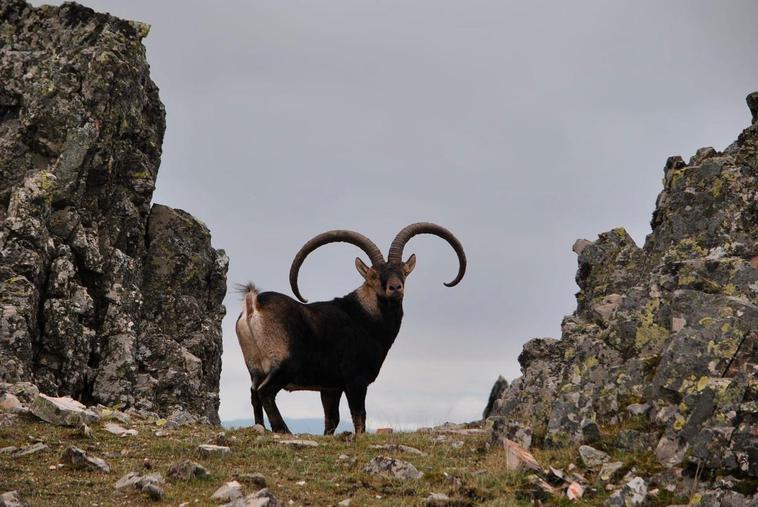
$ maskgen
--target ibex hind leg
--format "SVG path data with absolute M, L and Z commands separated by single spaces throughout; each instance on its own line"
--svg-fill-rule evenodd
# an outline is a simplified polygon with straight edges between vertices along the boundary
M 262 400 L 259 396 L 257 391 L 254 386 L 250 388 L 251 398 L 251 404 L 252 404 L 255 423 L 256 425 L 260 425 L 265 427 L 264 421 Z
M 281 370 L 277 368 L 271 371 L 260 384 L 257 389 L 257 393 L 267 414 L 273 432 L 280 433 L 290 433 L 290 432 L 281 415 L 275 402 L 276 395 L 286 384 L 279 379 Z
M 340 400 L 343 392 L 339 390 L 325 390 L 320 393 L 325 416 L 325 424 L 324 435 L 333 435 L 340 421 L 339 406 Z

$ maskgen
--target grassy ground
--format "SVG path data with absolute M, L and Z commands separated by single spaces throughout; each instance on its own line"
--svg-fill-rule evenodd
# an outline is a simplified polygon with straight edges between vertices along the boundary
M 195 449 L 219 432 L 218 428 L 192 425 L 172 430 L 168 436 L 156 437 L 154 432 L 159 429 L 154 422 L 133 419 L 129 426 L 140 431 L 136 436 L 117 437 L 103 430 L 100 422 L 93 425 L 94 439 L 85 438 L 75 429 L 54 426 L 40 422 L 29 416 L 21 416 L 18 423 L 0 428 L 0 447 L 11 446 L 22 447 L 32 442 L 30 437 L 42 439 L 50 448 L 30 456 L 13 458 L 6 454 L 0 455 L 0 492 L 16 489 L 30 505 L 88 505 L 114 506 L 151 504 L 172 505 L 188 502 L 192 505 L 215 505 L 210 496 L 219 486 L 241 474 L 260 472 L 266 477 L 269 489 L 281 500 L 298 505 L 328 506 L 350 498 L 352 506 L 373 505 L 400 506 L 421 505 L 430 492 L 445 493 L 454 501 L 451 505 L 515 506 L 532 504 L 531 487 L 527 474 L 506 471 L 502 449 L 486 450 L 486 434 L 465 435 L 451 434 L 441 440 L 439 432 L 414 432 L 383 435 L 363 435 L 354 441 L 344 437 L 305 436 L 320 443 L 319 447 L 296 449 L 280 444 L 278 436 L 268 433 L 261 435 L 248 428 L 226 431 L 231 452 L 228 456 L 209 458 L 200 456 Z M 169 465 L 186 459 L 196 460 L 208 470 L 210 478 L 189 481 L 168 481 L 163 486 L 166 495 L 161 502 L 153 502 L 141 493 L 116 491 L 112 485 L 130 470 L 140 473 L 159 472 L 166 478 Z M 393 456 L 413 463 L 425 475 L 420 479 L 407 481 L 391 480 L 363 473 L 362 467 L 377 455 Z M 57 467 L 62 451 L 69 445 L 78 446 L 90 454 L 105 459 L 113 470 L 109 474 Z M 544 465 L 562 466 L 579 462 L 575 447 L 560 450 L 534 451 L 535 456 Z M 422 450 L 426 456 L 371 449 L 370 444 L 402 443 Z M 587 496 L 580 505 L 601 505 L 608 495 L 599 487 L 598 492 Z M 568 499 L 553 499 L 547 502 L 552 505 L 570 505 Z M 258 488 L 243 485 L 246 495 Z M 143 467 L 145 458 L 153 465 L 149 471 Z M 458 449 L 451 444 L 456 440 L 465 442 Z M 350 458 L 340 460 L 342 453 Z

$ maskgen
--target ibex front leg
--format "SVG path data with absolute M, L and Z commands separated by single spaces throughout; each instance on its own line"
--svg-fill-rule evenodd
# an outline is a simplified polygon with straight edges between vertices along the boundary
M 325 416 L 325 424 L 324 435 L 333 435 L 340 421 L 339 406 L 340 400 L 342 395 L 342 391 L 336 390 L 325 390 L 321 392 L 321 398 Z
M 358 434 L 365 432 L 366 422 L 365 399 L 367 391 L 367 386 L 364 384 L 350 386 L 345 392 L 353 421 L 355 433 Z

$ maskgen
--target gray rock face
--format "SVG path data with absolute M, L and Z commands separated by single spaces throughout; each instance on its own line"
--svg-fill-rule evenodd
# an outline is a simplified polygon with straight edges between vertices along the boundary
M 383 476 L 385 477 L 403 480 L 418 479 L 422 477 L 423 473 L 416 469 L 414 465 L 408 462 L 401 460 L 382 456 L 378 456 L 370 461 L 362 470 L 366 473 Z
M 664 168 L 663 186 L 652 217 L 652 232 L 640 249 L 622 227 L 599 235 L 598 240 L 580 244 L 576 279 L 579 289 L 576 311 L 562 321 L 562 340 L 543 338 L 528 341 L 519 358 L 523 376 L 512 382 L 492 404 L 494 415 L 528 426 L 545 435 L 543 444 L 552 445 L 587 441 L 584 421 L 594 421 L 601 427 L 619 425 L 634 418 L 637 432 L 622 433 L 616 443 L 637 452 L 653 449 L 661 462 L 668 466 L 703 465 L 708 468 L 758 477 L 758 122 L 754 122 L 723 153 L 710 148 L 700 149 L 687 164 L 681 157 L 669 157 Z M 754 93 L 748 100 L 754 115 L 758 108 Z
M 221 322 L 228 260 L 223 251 L 212 249 L 208 228 L 185 212 L 150 203 L 158 171 L 166 114 L 151 79 L 142 41 L 150 29 L 146 24 L 121 20 L 75 4 L 34 8 L 21 0 L 0 0 L 0 29 L 3 50 L 0 54 L 0 365 L 0 382 L 32 381 L 47 395 L 68 395 L 87 404 L 134 406 L 166 415 L 178 406 L 216 423 L 221 354 Z

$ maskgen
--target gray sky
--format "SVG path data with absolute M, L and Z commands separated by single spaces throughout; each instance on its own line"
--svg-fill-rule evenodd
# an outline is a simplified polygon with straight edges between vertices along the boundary
M 83 1 L 95 9 L 153 25 L 146 43 L 153 76 L 167 110 L 168 127 L 154 201 L 187 210 L 210 226 L 215 247 L 226 249 L 231 259 L 229 283 L 253 280 L 261 288 L 290 294 L 287 275 L 294 252 L 313 235 L 334 228 L 352 228 L 370 237 L 385 250 L 400 227 L 419 220 L 434 221 L 456 232 L 466 249 L 470 265 L 462 284 L 449 290 L 441 285 L 456 273 L 455 254 L 441 239 L 416 237 L 405 250 L 417 253 L 418 264 L 406 287 L 404 326 L 367 401 L 369 424 L 413 425 L 477 419 L 498 373 L 510 380 L 520 374 L 516 359 L 524 343 L 533 336 L 559 336 L 561 318 L 574 310 L 576 259 L 570 248 L 574 240 L 624 225 L 640 245 L 645 240 L 666 157 L 677 153 L 687 158 L 701 145 L 724 149 L 750 121 L 744 97 L 758 87 L 758 3 L 751 1 L 520 2 L 492 1 L 225 1 Z M 331 245 L 312 254 L 301 271 L 301 291 L 311 301 L 343 295 L 361 283 L 352 261 L 359 251 L 349 245 Z M 227 297 L 221 389 L 221 419 L 250 417 L 249 383 L 232 325 L 240 309 L 236 293 Z M 321 417 L 320 399 L 316 393 L 281 393 L 277 399 L 285 417 Z M 343 418 L 350 419 L 343 399 Z

